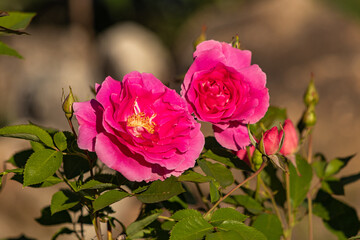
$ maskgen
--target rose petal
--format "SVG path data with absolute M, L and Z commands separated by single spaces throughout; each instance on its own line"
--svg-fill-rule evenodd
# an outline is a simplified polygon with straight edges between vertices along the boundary
M 221 124 L 213 125 L 214 135 L 216 139 L 222 146 L 231 150 L 237 151 L 241 149 L 242 149 L 250 144 L 250 140 L 248 135 L 248 131 L 246 125 L 243 125 L 238 122 L 231 122 L 229 126 L 227 128 L 223 128 L 223 130 Z

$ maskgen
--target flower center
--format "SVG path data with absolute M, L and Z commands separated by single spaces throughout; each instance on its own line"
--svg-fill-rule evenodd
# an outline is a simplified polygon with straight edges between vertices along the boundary
M 147 117 L 145 113 L 140 111 L 140 107 L 135 99 L 134 106 L 134 114 L 127 118 L 127 126 L 133 128 L 134 134 L 136 137 L 140 137 L 143 130 L 144 129 L 151 134 L 153 134 L 155 130 L 154 129 L 156 125 L 156 123 L 152 121 L 156 116 L 157 115 L 153 113 L 151 117 Z

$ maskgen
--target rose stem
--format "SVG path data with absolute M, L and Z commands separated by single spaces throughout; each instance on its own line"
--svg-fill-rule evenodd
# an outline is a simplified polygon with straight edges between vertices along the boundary
M 307 192 L 308 208 L 308 215 L 309 233 L 309 240 L 313 240 L 313 229 L 312 212 L 312 197 L 310 189 L 308 193 Z M 310 132 L 308 140 L 308 152 L 307 161 L 310 165 L 312 161 L 312 133 Z
M 236 186 L 231 190 L 217 202 L 216 202 L 210 210 L 204 214 L 204 218 L 205 217 L 213 211 L 215 210 L 218 205 L 228 197 L 236 190 L 249 181 L 255 177 L 263 170 L 266 165 L 266 161 L 263 161 L 263 162 L 260 168 L 252 175 Z
M 287 165 L 286 168 L 285 176 L 286 190 L 287 203 L 288 223 L 288 230 L 287 234 L 286 239 L 291 239 L 292 231 L 293 220 L 292 217 L 291 203 L 290 198 L 290 178 L 289 169 Z

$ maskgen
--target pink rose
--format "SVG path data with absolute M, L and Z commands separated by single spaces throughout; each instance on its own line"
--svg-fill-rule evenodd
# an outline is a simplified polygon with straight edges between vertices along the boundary
M 269 130 L 265 132 L 262 139 L 266 155 L 272 155 L 278 152 L 280 141 L 278 128 L 275 126 Z M 260 148 L 262 147 L 261 145 Z
M 196 122 L 188 111 L 186 102 L 173 90 L 166 87 L 150 73 L 131 72 L 125 76 L 122 82 L 107 77 L 102 84 L 96 86 L 96 99 L 85 102 L 74 103 L 74 111 L 79 124 L 78 146 L 82 149 L 96 152 L 99 159 L 109 167 L 119 172 L 131 181 L 146 181 L 163 180 L 171 175 L 178 176 L 187 169 L 194 166 L 196 160 L 204 147 L 204 137 L 200 130 L 200 125 Z
M 279 139 L 281 139 L 283 135 L 283 131 L 286 133 L 285 134 L 284 141 L 281 149 L 280 152 L 282 154 L 285 156 L 289 156 L 293 154 L 297 151 L 298 145 L 298 138 L 296 130 L 291 120 L 290 119 L 286 119 L 283 126 L 283 129 L 284 130 L 280 132 Z
M 181 93 L 189 104 L 189 108 L 200 120 L 209 122 L 213 124 L 214 134 L 218 142 L 223 146 L 229 149 L 236 151 L 250 144 L 246 124 L 253 124 L 260 120 L 265 114 L 269 105 L 269 95 L 266 86 L 266 75 L 258 65 L 251 65 L 251 52 L 234 48 L 229 44 L 210 40 L 199 44 L 194 54 L 194 61 L 185 76 Z

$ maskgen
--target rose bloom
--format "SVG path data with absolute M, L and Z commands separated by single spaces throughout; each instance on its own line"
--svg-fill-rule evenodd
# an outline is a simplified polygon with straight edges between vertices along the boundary
M 200 124 L 196 122 L 188 111 L 186 102 L 173 90 L 166 87 L 150 73 L 131 72 L 125 76 L 122 82 L 107 77 L 102 84 L 96 86 L 96 98 L 86 102 L 74 103 L 74 112 L 79 124 L 78 146 L 83 149 L 95 152 L 100 160 L 109 167 L 119 172 L 130 181 L 146 181 L 163 180 L 171 175 L 178 176 L 187 169 L 194 166 L 196 160 L 204 147 L 204 137 L 200 130 Z
M 220 144 L 229 149 L 236 151 L 250 144 L 250 140 L 248 134 L 246 124 L 253 124 L 260 120 L 265 114 L 269 105 L 269 95 L 266 86 L 266 75 L 258 65 L 251 65 L 251 52 L 234 48 L 229 44 L 212 40 L 208 40 L 199 44 L 193 56 L 194 60 L 185 76 L 181 93 L 189 104 L 189 108 L 200 120 L 212 123 L 215 137 Z

